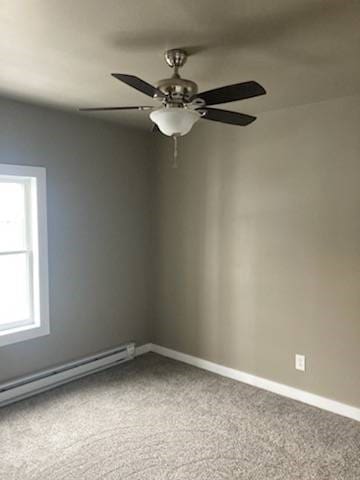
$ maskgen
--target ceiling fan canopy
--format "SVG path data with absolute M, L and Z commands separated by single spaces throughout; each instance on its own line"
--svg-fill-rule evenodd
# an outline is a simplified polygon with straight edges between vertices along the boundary
M 195 123 L 201 119 L 241 126 L 245 126 L 253 122 L 257 117 L 237 112 L 208 107 L 208 106 L 221 104 L 250 98 L 266 94 L 265 89 L 258 83 L 254 81 L 249 81 L 226 86 L 199 93 L 198 85 L 194 81 L 183 78 L 179 75 L 179 70 L 185 63 L 187 59 L 187 52 L 182 49 L 173 49 L 165 52 L 165 61 L 173 71 L 172 77 L 161 80 L 154 86 L 135 76 L 127 74 L 113 73 L 113 77 L 161 103 L 161 107 L 145 106 L 111 107 L 81 108 L 80 111 L 100 111 L 131 110 L 150 111 L 150 118 L 154 123 L 155 131 L 159 131 L 166 135 L 176 137 L 188 134 Z

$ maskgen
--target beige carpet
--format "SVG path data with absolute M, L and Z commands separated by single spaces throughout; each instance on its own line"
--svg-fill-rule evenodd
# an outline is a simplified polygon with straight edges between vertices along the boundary
M 144 480 L 222 480 L 227 479 L 258 480 L 360 480 L 360 423 L 355 422 L 201 370 L 152 354 L 148 354 L 136 360 L 7 407 L 0 410 L 0 480 Z

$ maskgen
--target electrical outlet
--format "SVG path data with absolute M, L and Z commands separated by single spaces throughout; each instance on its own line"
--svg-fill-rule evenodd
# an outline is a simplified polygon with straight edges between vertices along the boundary
M 296 354 L 295 357 L 295 367 L 296 369 L 301 371 L 305 371 L 305 357 L 304 355 Z

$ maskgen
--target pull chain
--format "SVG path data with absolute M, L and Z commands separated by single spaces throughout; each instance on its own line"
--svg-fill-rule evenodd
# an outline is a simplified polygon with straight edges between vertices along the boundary
M 178 135 L 173 135 L 174 145 L 173 162 L 173 168 L 178 168 L 177 158 L 178 156 Z

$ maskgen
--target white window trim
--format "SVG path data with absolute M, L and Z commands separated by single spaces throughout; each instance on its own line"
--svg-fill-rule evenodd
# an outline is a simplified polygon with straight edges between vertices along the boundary
M 48 256 L 47 233 L 46 184 L 46 170 L 42 167 L 25 166 L 5 164 L 0 164 L 0 176 L 17 177 L 13 180 L 18 181 L 23 179 L 34 183 L 30 189 L 32 210 L 32 224 L 34 225 L 32 242 L 33 248 L 33 254 L 34 280 L 33 284 L 34 306 L 34 323 L 14 327 L 4 330 L 0 330 L 0 347 L 6 345 L 50 334 L 49 317 L 49 298 L 48 275 Z

